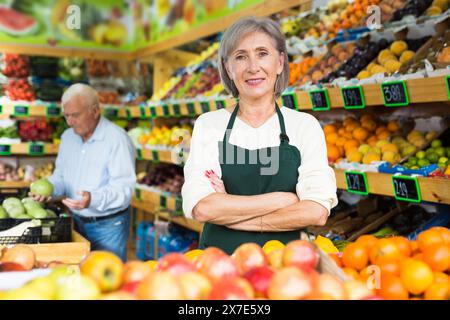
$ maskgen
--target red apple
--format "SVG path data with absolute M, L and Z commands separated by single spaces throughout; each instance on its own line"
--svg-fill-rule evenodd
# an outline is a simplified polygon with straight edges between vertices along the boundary
M 0 264 L 0 272 L 6 272 L 23 271 L 27 271 L 22 265 L 17 263 L 11 262 L 4 262 Z
M 102 292 L 109 292 L 114 291 L 120 288 L 123 282 L 123 275 L 124 265 L 120 258 L 112 253 L 105 251 L 92 251 L 82 262 L 80 266 L 81 273 L 88 276 L 96 282 Z
M 163 257 L 159 260 L 156 269 L 158 271 L 167 271 L 175 275 L 179 275 L 186 272 L 191 272 L 196 271 L 195 267 L 184 255 L 177 253 L 169 253 Z
M 212 287 L 211 283 L 207 277 L 198 272 L 187 272 L 180 275 L 178 279 L 179 282 L 183 291 L 184 295 L 187 300 L 203 300 L 207 298 L 211 291 Z
M 238 247 L 233 253 L 232 257 L 236 263 L 238 270 L 241 275 L 245 274 L 248 271 L 254 268 L 258 267 L 267 266 L 268 262 L 268 259 L 262 249 L 258 244 L 254 243 L 245 243 Z
M 260 297 L 267 297 L 267 292 L 269 285 L 270 281 L 274 275 L 274 271 L 268 266 L 262 266 L 264 267 L 259 267 L 252 269 L 245 274 L 243 278 L 247 279 L 252 286 L 255 292 L 255 296 L 259 298 Z
M 121 291 L 127 292 L 128 293 L 134 296 L 137 296 L 137 290 L 140 283 L 140 281 L 136 282 L 130 282 L 126 283 L 121 287 Z
M 318 260 L 318 255 L 313 245 L 307 241 L 301 240 L 296 240 L 287 244 L 284 250 L 282 259 L 283 263 L 283 266 L 295 266 L 309 271 L 313 269 L 317 266 Z
M 145 300 L 181 300 L 185 299 L 181 285 L 178 282 L 174 275 L 169 272 L 156 272 L 152 273 L 140 283 L 137 289 L 137 295 L 138 299 Z
M 316 292 L 320 298 L 324 299 L 339 300 L 343 300 L 347 299 L 347 295 L 342 281 L 341 281 L 334 276 L 329 274 L 320 274 L 314 282 L 315 288 L 315 294 Z
M 204 274 L 208 275 L 211 279 L 215 281 L 227 276 L 237 276 L 238 272 L 237 267 L 233 259 L 227 255 L 221 250 L 217 248 L 212 247 L 206 249 L 201 256 L 198 257 L 196 263 L 197 269 Z
M 137 261 L 130 261 L 125 264 L 124 271 L 124 277 L 123 282 L 126 284 L 132 282 L 137 282 L 141 281 L 149 275 L 152 271 L 149 265 L 144 262 L 140 261 L 135 260 Z
M 30 270 L 34 267 L 36 260 L 35 254 L 32 248 L 26 245 L 20 244 L 6 250 L 3 255 L 1 262 L 4 263 L 14 263 L 19 264 L 26 270 Z
M 280 270 L 276 271 L 271 280 L 269 286 L 268 291 L 268 295 L 269 299 L 276 300 L 294 300 L 301 299 L 305 298 L 312 293 L 313 290 L 312 281 L 306 272 L 296 267 L 285 267 Z
M 208 299 L 213 300 L 247 300 L 253 298 L 249 294 L 242 281 L 238 280 L 244 280 L 237 277 L 226 277 L 214 283 L 214 284 L 209 296 Z

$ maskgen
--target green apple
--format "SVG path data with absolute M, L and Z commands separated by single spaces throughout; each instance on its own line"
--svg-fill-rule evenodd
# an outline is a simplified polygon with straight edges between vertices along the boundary
M 416 165 L 418 160 L 417 157 L 412 156 L 412 157 L 409 158 L 407 162 L 408 163 L 412 165 Z
M 89 277 L 81 274 L 75 274 L 70 276 L 64 277 L 57 286 L 56 295 L 57 300 L 94 300 L 99 298 L 101 293 L 95 281 Z
M 9 216 L 6 211 L 1 205 L 0 208 L 0 219 L 4 219 L 9 218 Z
M 438 154 L 434 152 L 433 153 L 429 153 L 426 157 L 427 160 L 431 163 L 437 163 L 439 158 Z
M 420 167 L 422 167 L 430 165 L 430 162 L 426 159 L 420 159 L 417 164 Z
M 442 145 L 442 141 L 438 139 L 436 139 L 432 141 L 431 146 L 434 148 L 443 146 Z
M 444 157 L 446 155 L 446 151 L 444 147 L 437 147 L 439 148 L 435 148 L 435 153 L 440 157 Z
M 54 281 L 49 277 L 40 277 L 34 279 L 26 284 L 24 287 L 33 291 L 34 292 L 46 297 L 46 298 L 50 300 L 54 300 L 56 297 L 56 285 Z
M 418 153 L 417 151 L 416 157 L 419 159 L 424 159 L 426 155 L 427 154 L 423 151 L 419 151 Z
M 442 167 L 446 167 L 448 165 L 449 161 L 450 160 L 446 157 L 440 157 L 438 161 L 438 165 Z

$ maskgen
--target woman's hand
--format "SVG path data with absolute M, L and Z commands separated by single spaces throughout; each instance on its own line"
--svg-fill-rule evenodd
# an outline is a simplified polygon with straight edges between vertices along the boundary
M 221 180 L 213 170 L 207 170 L 206 172 L 205 170 L 205 175 L 209 180 L 212 186 L 217 193 L 222 193 L 227 194 L 223 181 Z

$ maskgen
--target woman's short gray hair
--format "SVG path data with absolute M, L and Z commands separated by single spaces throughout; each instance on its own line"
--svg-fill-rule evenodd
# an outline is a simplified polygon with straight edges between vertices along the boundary
M 284 57 L 284 65 L 282 73 L 277 78 L 274 89 L 275 97 L 278 98 L 288 85 L 289 75 L 289 63 L 287 53 L 285 36 L 283 34 L 280 30 L 279 25 L 274 21 L 268 18 L 247 17 L 239 20 L 226 30 L 221 41 L 218 54 L 218 67 L 221 79 L 222 82 L 226 90 L 236 98 L 240 95 L 234 83 L 230 78 L 225 67 L 225 64 L 229 56 L 236 47 L 238 42 L 242 37 L 251 32 L 263 32 L 272 38 L 275 43 L 275 47 Z
M 99 100 L 97 91 L 89 85 L 81 83 L 77 83 L 72 85 L 64 92 L 62 96 L 61 101 L 62 107 L 68 101 L 72 99 L 73 97 L 78 96 L 82 96 L 83 100 L 88 107 L 93 107 L 95 106 L 99 107 Z

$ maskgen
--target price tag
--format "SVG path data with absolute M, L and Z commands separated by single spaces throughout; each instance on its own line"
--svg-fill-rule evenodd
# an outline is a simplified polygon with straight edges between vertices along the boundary
M 162 195 L 160 195 L 160 207 L 163 208 L 167 208 L 167 200 L 166 196 Z
M 175 200 L 175 212 L 183 212 L 182 205 L 182 199 L 179 197 L 178 196 Z
M 150 114 L 152 119 L 155 119 L 157 116 L 156 109 L 157 108 L 153 106 L 149 108 L 150 110 Z
M 137 188 L 135 188 L 135 197 L 139 200 L 141 200 L 141 190 Z
M 142 149 L 138 148 L 136 149 L 137 153 L 137 158 L 138 160 L 142 160 L 143 159 L 142 154 Z
M 226 108 L 226 105 L 225 100 L 215 100 L 216 109 L 218 110 L 221 109 Z
M 141 119 L 146 119 L 147 117 L 145 107 L 139 106 L 140 116 Z
M 157 150 L 152 150 L 152 161 L 157 162 L 159 162 L 159 154 Z
M 173 113 L 176 117 L 180 117 L 181 115 L 180 109 L 180 105 L 178 104 L 173 104 L 172 107 Z
M 200 103 L 201 105 L 202 114 L 203 113 L 205 113 L 210 111 L 210 106 L 209 101 L 204 101 Z
M 43 155 L 44 153 L 44 145 L 39 143 L 30 143 L 29 146 L 29 155 Z
M 314 90 L 309 92 L 310 99 L 312 106 L 313 111 L 320 111 L 329 110 L 330 108 L 328 93 L 326 89 L 321 89 L 319 90 Z
M 418 182 L 416 177 L 404 176 L 397 176 L 393 175 L 392 180 L 394 191 L 394 196 L 397 200 L 401 200 L 405 201 L 418 203 L 421 202 L 421 195 Z
M 341 93 L 343 98 L 344 104 L 344 108 L 347 109 L 361 109 L 365 108 L 365 102 L 361 86 L 350 86 L 352 87 L 347 87 L 341 88 Z
M 3 114 L 3 105 L 0 105 L 0 115 Z
M 117 118 L 118 116 L 118 110 L 114 108 L 106 108 L 105 110 L 104 108 L 104 113 L 107 118 Z
M 132 117 L 131 111 L 129 107 L 127 107 L 125 108 L 126 114 L 126 118 L 130 120 Z
M 11 145 L 0 145 L 0 155 L 6 156 L 11 155 Z
M 450 75 L 447 75 L 446 78 L 446 83 L 448 95 L 449 101 L 450 99 Z M 2 113 L 1 110 L 1 105 L 0 108 L 0 114 Z
M 345 174 L 347 186 L 347 191 L 351 193 L 363 195 L 368 195 L 369 193 L 368 185 L 367 180 L 366 174 L 364 172 L 346 171 L 345 170 Z
M 166 119 L 167 118 L 170 116 L 169 106 L 168 105 L 164 105 L 162 106 L 163 110 L 163 115 Z
M 385 106 L 390 107 L 405 106 L 409 104 L 409 99 L 405 81 L 395 81 L 393 82 L 382 83 L 381 86 Z
M 294 92 L 290 92 L 290 93 L 283 94 L 281 97 L 283 105 L 284 106 L 294 110 L 298 110 L 298 103 L 296 95 Z
M 193 102 L 189 102 L 188 104 L 187 102 L 187 107 L 189 116 L 194 117 L 196 114 L 195 108 L 195 104 Z
M 60 107 L 52 106 L 47 106 L 46 109 L 46 116 L 49 117 L 59 117 L 61 114 L 61 109 Z
M 22 106 L 16 105 L 18 106 L 14 106 L 13 116 L 28 116 L 29 114 L 29 107 L 27 106 Z

